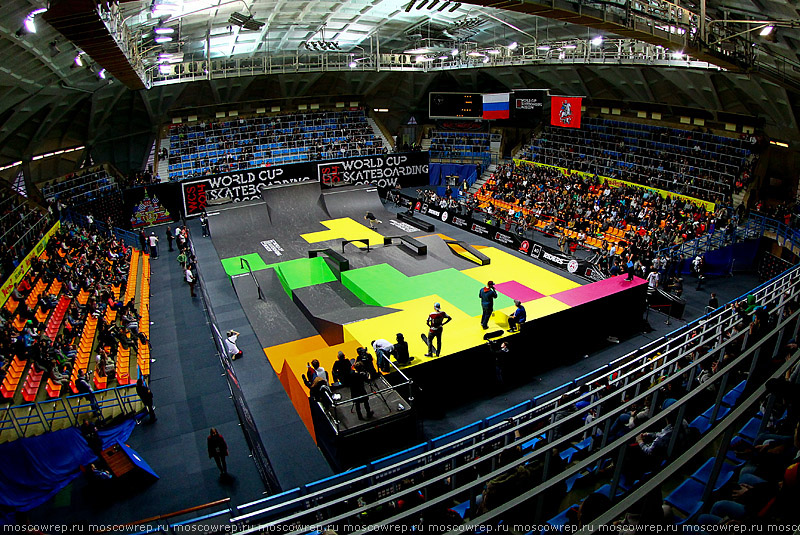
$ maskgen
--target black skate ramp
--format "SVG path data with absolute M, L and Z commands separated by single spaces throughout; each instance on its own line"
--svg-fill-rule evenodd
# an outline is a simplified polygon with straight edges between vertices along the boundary
M 331 219 L 330 215 L 326 209 L 319 182 L 309 182 L 275 186 L 262 190 L 262 197 L 266 203 L 270 222 L 274 226 L 282 226 L 289 225 L 293 228 L 316 228 L 314 224 L 318 225 L 320 221 Z
M 263 347 L 280 344 L 316 335 L 317 331 L 296 305 L 292 301 L 284 289 L 274 269 L 253 272 L 262 292 L 263 300 L 258 298 L 258 291 L 252 277 L 249 273 L 231 277 L 234 289 L 250 324 Z
M 396 312 L 398 309 L 366 305 L 354 294 L 339 281 L 332 282 L 305 287 L 292 290 L 292 300 L 297 307 L 316 328 L 328 345 L 336 345 L 344 342 L 344 334 L 343 325 Z
M 323 192 L 323 196 L 327 210 L 332 218 L 350 217 L 360 222 L 367 211 L 372 212 L 376 218 L 385 222 L 391 219 L 392 215 L 385 208 L 379 196 L 377 187 L 368 185 L 358 185 L 356 186 L 345 186 L 328 189 Z
M 264 201 L 252 201 L 233 204 L 221 209 L 216 213 L 212 213 L 209 222 L 213 243 L 220 257 L 225 258 L 242 254 L 242 244 L 252 242 L 257 244 L 264 239 L 265 229 L 270 226 L 268 210 Z

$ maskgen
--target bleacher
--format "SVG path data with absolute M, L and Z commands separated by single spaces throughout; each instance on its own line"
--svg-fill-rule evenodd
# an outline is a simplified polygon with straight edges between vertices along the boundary
M 482 161 L 487 165 L 491 157 L 490 150 L 490 141 L 491 137 L 489 133 L 475 132 L 441 131 L 431 131 L 431 144 L 429 150 L 432 158 L 463 159 L 473 160 L 478 159 Z
M 739 429 L 740 424 L 728 418 L 741 416 L 740 402 L 764 392 L 764 380 L 781 375 L 800 358 L 796 348 L 785 365 L 774 361 L 779 349 L 797 329 L 800 267 L 796 267 L 752 291 L 756 301 L 775 321 L 754 330 L 731 330 L 743 320 L 754 319 L 727 305 L 631 353 L 550 391 L 450 433 L 342 473 L 239 506 L 231 522 L 252 526 L 243 533 L 260 533 L 286 525 L 288 533 L 300 535 L 308 531 L 288 526 L 367 525 L 378 527 L 391 524 L 456 523 L 468 519 L 471 525 L 516 524 L 562 526 L 567 523 L 567 510 L 593 492 L 604 494 L 614 503 L 636 503 L 652 481 L 671 479 L 662 492 L 676 513 L 672 523 L 690 523 L 703 508 L 703 499 L 698 500 L 697 484 L 712 490 L 733 477 L 732 465 L 718 456 L 711 460 L 698 445 L 708 446 L 732 425 Z M 645 470 L 630 471 L 628 446 L 640 433 L 660 430 L 665 416 L 690 423 L 691 433 L 671 440 L 662 457 Z M 522 487 L 507 491 L 490 509 L 480 508 L 480 498 L 492 481 L 505 481 L 514 472 L 529 471 L 534 474 Z M 614 422 L 634 408 L 644 411 L 648 419 L 613 434 Z M 763 421 L 756 416 L 736 433 L 741 437 L 752 438 Z M 397 500 L 416 494 L 422 498 L 411 507 L 399 508 Z M 715 362 L 718 371 L 702 382 L 697 378 Z M 692 485 L 694 501 L 683 498 L 681 486 Z M 510 447 L 522 449 L 511 462 L 507 462 Z M 666 469 L 676 464 L 687 472 Z
M 170 180 L 180 180 L 200 175 L 247 169 L 277 164 L 285 164 L 344 157 L 380 154 L 384 152 L 383 144 L 370 127 L 363 109 L 342 111 L 327 111 L 251 117 L 227 121 L 171 126 L 169 134 L 168 169 Z
M 41 191 L 44 198 L 49 201 L 57 199 L 69 206 L 80 205 L 105 196 L 120 189 L 113 176 L 102 166 L 96 166 L 90 168 L 67 174 L 43 185 Z
M 740 176 L 750 154 L 749 145 L 745 140 L 686 130 L 598 118 L 586 117 L 580 129 L 566 129 L 547 125 L 522 153 L 524 159 L 652 186 L 657 188 L 712 201 L 719 197 L 729 201 L 734 181 Z
M 33 205 L 24 197 L 9 189 L 1 189 L 0 194 L 0 246 L 3 250 L 0 265 L 0 279 L 5 280 L 13 271 L 16 266 L 31 250 L 51 224 L 51 217 L 40 208 Z
M 14 331 L 20 333 L 38 326 L 39 334 L 58 346 L 70 372 L 69 377 L 51 371 L 45 360 L 51 358 L 49 354 L 38 357 L 15 352 L 11 357 L 0 386 L 0 442 L 19 438 L 18 427 L 33 428 L 26 436 L 52 429 L 52 422 L 46 424 L 49 415 L 60 414 L 56 419 L 68 419 L 67 411 L 74 417 L 91 411 L 77 394 L 76 381 L 79 371 L 84 371 L 99 393 L 108 390 L 109 394 L 97 394 L 100 404 L 109 408 L 108 416 L 128 411 L 131 402 L 121 403 L 119 395 L 113 393 L 113 388 L 133 383 L 130 378 L 149 373 L 150 352 L 148 345 L 121 335 L 110 340 L 98 337 L 100 324 L 120 325 L 118 313 L 99 298 L 94 311 L 86 304 L 98 293 L 99 287 L 82 288 L 75 294 L 48 269 L 43 268 L 27 276 L 35 277 L 30 292 L 19 302 L 11 295 L 3 308 L 3 314 Z M 126 263 L 104 255 L 98 261 L 107 281 L 116 281 L 110 288 L 110 294 L 116 302 L 124 296 L 126 300 L 134 299 L 141 316 L 139 322 L 141 331 L 149 336 L 149 256 L 135 249 L 130 252 L 130 264 L 125 274 Z M 76 242 L 68 251 L 64 246 L 64 234 L 56 234 L 40 257 L 41 263 L 53 258 L 64 265 L 71 266 L 87 251 Z M 108 374 L 100 370 L 95 358 L 102 346 L 106 353 L 117 354 L 114 374 Z M 80 322 L 64 321 L 73 298 L 80 307 Z M 46 297 L 55 307 L 45 307 L 40 298 Z M 79 231 L 70 227 L 68 231 Z

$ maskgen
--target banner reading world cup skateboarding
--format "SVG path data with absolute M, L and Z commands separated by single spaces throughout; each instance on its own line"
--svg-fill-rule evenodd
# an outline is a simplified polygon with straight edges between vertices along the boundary
M 429 181 L 428 152 L 396 153 L 329 160 L 322 162 L 306 162 L 251 169 L 218 174 L 187 181 L 181 184 L 185 216 L 198 215 L 210 205 L 261 199 L 261 190 L 271 186 L 308 182 L 320 182 L 323 187 L 332 187 L 348 185 L 373 184 L 380 188 L 390 188 L 399 185 L 404 186 L 427 185 Z

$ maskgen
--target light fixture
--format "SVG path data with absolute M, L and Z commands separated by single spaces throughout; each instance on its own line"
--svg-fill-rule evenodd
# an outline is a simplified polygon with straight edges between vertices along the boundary
M 487 50 L 487 53 L 491 55 L 497 55 L 501 54 L 501 51 L 498 49 L 491 49 Z
M 408 49 L 410 50 L 406 50 L 403 52 L 407 54 L 414 55 L 427 54 L 432 52 L 429 48 L 421 47 L 416 47 L 418 48 Z
M 103 68 L 98 71 L 97 75 L 99 79 L 104 80 L 106 79 L 106 69 Z
M 485 56 L 484 57 L 482 61 L 484 63 L 488 63 L 490 61 L 489 57 Z
M 450 58 L 450 56 L 445 55 L 441 55 L 440 57 L 439 55 L 437 59 L 442 60 L 446 60 Z
M 569 44 L 562 47 L 566 50 L 576 49 L 577 47 L 578 46 L 573 44 Z
M 674 59 L 679 60 L 683 59 L 684 55 L 685 54 L 681 51 L 676 51 L 672 53 L 673 60 Z
M 761 29 L 760 33 L 759 34 L 760 36 L 765 37 L 771 34 L 774 29 L 774 26 L 768 25 Z
M 36 25 L 35 27 L 34 17 L 39 14 L 46 12 L 48 10 L 45 8 L 42 8 L 31 11 L 24 20 L 24 27 L 27 32 L 32 33 L 36 33 Z
M 457 48 L 453 48 L 450 52 L 450 55 L 454 57 L 458 55 L 459 54 L 459 50 Z
M 427 10 L 432 10 L 434 7 L 439 1 L 440 0 L 433 0 L 428 6 Z
M 237 12 L 233 12 L 228 19 L 229 24 L 239 26 L 245 30 L 258 31 L 264 26 L 264 23 L 259 21 L 254 20 L 252 15 L 246 16 Z
M 410 12 L 413 6 L 414 6 L 415 0 L 411 0 L 407 6 L 405 10 L 406 12 Z
M 515 40 L 514 42 L 512 42 L 508 45 L 507 46 L 508 50 L 510 50 L 512 51 L 517 49 L 518 48 L 518 44 Z
M 592 46 L 600 46 L 603 42 L 603 36 L 596 36 L 590 41 Z
M 461 7 L 461 2 L 456 2 L 448 11 L 452 13 L 453 12 L 457 10 L 457 9 Z
M 75 57 L 74 61 L 74 65 L 78 67 L 82 67 L 84 65 L 81 57 L 82 53 L 80 51 Z
M 548 45 L 539 45 L 541 46 L 537 46 L 537 50 L 546 51 L 550 50 L 552 48 Z
M 783 148 L 788 148 L 789 146 L 787 143 L 779 141 L 774 140 L 770 140 L 769 143 Z
M 441 12 L 445 9 L 451 4 L 451 0 L 446 0 L 439 8 L 437 11 Z
M 417 10 L 422 9 L 427 2 L 427 0 L 420 0 L 422 1 L 418 4 L 417 5 Z
M 485 55 L 480 52 L 476 51 L 472 51 L 466 54 L 471 57 L 485 57 L 483 56 Z
M 170 36 L 159 36 L 155 38 L 155 43 L 160 44 L 170 42 L 174 39 Z
M 171 74 L 171 69 L 169 65 L 159 65 L 159 73 L 162 75 L 167 75 Z
M 175 30 L 174 28 L 165 27 L 163 28 L 157 28 L 154 30 L 155 34 L 162 35 L 166 35 L 173 34 Z
M 390 111 L 386 108 L 374 108 L 374 112 L 382 112 L 384 113 Z
M 350 61 L 350 63 L 348 64 L 350 68 L 356 68 L 358 64 L 357 63 L 356 61 Z

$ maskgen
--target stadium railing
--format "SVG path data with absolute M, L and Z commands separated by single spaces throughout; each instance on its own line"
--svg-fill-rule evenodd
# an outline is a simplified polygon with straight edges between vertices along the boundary
M 34 436 L 50 431 L 54 431 L 81 424 L 81 416 L 91 416 L 93 412 L 89 401 L 81 394 L 42 401 L 0 408 L 0 443 L 20 438 Z M 135 389 L 135 385 L 127 385 L 94 391 L 98 402 L 105 417 L 136 413 L 142 406 Z

